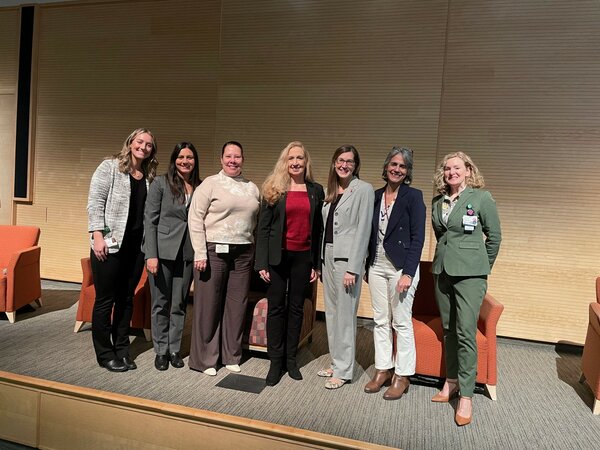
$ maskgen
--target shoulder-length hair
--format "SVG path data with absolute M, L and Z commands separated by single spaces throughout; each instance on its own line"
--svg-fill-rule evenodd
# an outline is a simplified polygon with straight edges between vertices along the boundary
M 327 194 L 324 202 L 331 203 L 336 199 L 340 185 L 339 184 L 339 180 L 335 168 L 336 162 L 339 156 L 344 153 L 349 152 L 353 152 L 354 166 L 353 175 L 359 178 L 360 162 L 360 157 L 356 148 L 352 145 L 345 145 L 338 148 L 333 154 L 329 171 L 327 189 Z
M 189 181 L 193 190 L 202 182 L 199 175 L 199 162 L 198 154 L 194 146 L 191 142 L 183 141 L 175 145 L 174 149 L 171 154 L 169 165 L 166 175 L 166 179 L 174 198 L 182 204 L 185 202 L 186 191 L 184 181 L 177 171 L 176 161 L 181 151 L 186 148 L 190 150 L 193 154 L 195 164 L 190 174 Z
M 156 175 L 156 169 L 158 165 L 158 160 L 156 159 L 157 145 L 155 138 L 152 132 L 145 128 L 137 128 L 131 132 L 124 142 L 121 151 L 113 157 L 118 160 L 119 170 L 123 173 L 128 173 L 132 170 L 131 151 L 130 145 L 138 135 L 145 133 L 150 135 L 152 143 L 152 149 L 150 155 L 142 161 L 141 168 L 143 175 L 151 182 Z
M 434 175 L 434 184 L 436 191 L 442 194 L 449 194 L 449 189 L 444 178 L 444 168 L 448 160 L 456 157 L 461 159 L 465 163 L 466 168 L 470 170 L 470 175 L 466 177 L 466 185 L 475 188 L 481 188 L 485 186 L 484 178 L 477 167 L 469 156 L 462 151 L 446 154 L 438 166 Z
M 310 156 L 302 143 L 298 141 L 293 141 L 288 144 L 281 152 L 273 170 L 265 180 L 262 186 L 262 191 L 263 199 L 270 205 L 274 204 L 286 193 L 289 188 L 291 180 L 288 167 L 288 159 L 289 151 L 293 148 L 301 148 L 304 154 L 305 167 L 304 178 L 307 181 L 313 181 L 312 166 Z
M 413 151 L 407 148 L 394 146 L 388 154 L 385 159 L 383 166 L 382 178 L 387 182 L 388 181 L 387 172 L 387 167 L 393 158 L 398 155 L 402 155 L 407 172 L 405 177 L 403 183 L 408 185 L 412 183 L 413 163 Z

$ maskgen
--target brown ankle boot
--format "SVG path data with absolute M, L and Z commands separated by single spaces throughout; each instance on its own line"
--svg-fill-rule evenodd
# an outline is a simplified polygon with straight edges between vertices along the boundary
M 382 386 L 389 386 L 392 378 L 392 375 L 389 369 L 384 370 L 380 370 L 376 369 L 375 373 L 372 379 L 366 384 L 364 388 L 364 392 L 369 393 L 375 393 L 379 392 Z
M 404 376 L 398 376 L 394 374 L 391 385 L 386 391 L 382 397 L 386 400 L 395 400 L 400 399 L 405 392 L 407 392 L 410 384 L 409 378 Z

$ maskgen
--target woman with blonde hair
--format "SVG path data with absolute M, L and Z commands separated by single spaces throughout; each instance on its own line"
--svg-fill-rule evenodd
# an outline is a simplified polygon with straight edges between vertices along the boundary
M 267 294 L 268 302 L 267 329 L 267 349 L 271 364 L 265 381 L 268 386 L 276 385 L 286 369 L 292 379 L 301 380 L 302 376 L 297 366 L 296 357 L 302 323 L 305 292 L 309 284 L 317 279 L 320 273 L 319 247 L 322 225 L 320 212 L 324 196 L 322 185 L 313 181 L 310 156 L 301 142 L 295 141 L 290 143 L 283 149 L 273 170 L 262 185 L 262 201 L 258 229 L 255 268 L 262 279 L 270 284 Z
M 440 194 L 432 200 L 432 223 L 437 242 L 432 268 L 434 279 L 436 301 L 440 312 L 444 334 L 445 359 L 447 377 L 441 391 L 432 398 L 433 402 L 448 402 L 455 394 L 460 396 L 454 420 L 458 426 L 470 424 L 472 417 L 472 398 L 475 385 L 477 364 L 477 351 L 476 336 L 479 311 L 487 289 L 487 279 L 498 253 L 501 240 L 501 230 L 496 204 L 490 193 L 481 189 L 484 185 L 483 177 L 469 156 L 462 152 L 454 152 L 445 156 L 439 165 L 434 177 L 435 188 Z
M 91 179 L 88 201 L 88 229 L 91 241 L 91 264 L 96 294 L 92 317 L 92 337 L 98 363 L 109 371 L 119 372 L 136 369 L 136 365 L 130 358 L 128 333 L 133 307 L 133 294 L 144 267 L 144 256 L 141 250 L 143 235 L 143 216 L 148 187 L 155 175 L 158 163 L 155 157 L 157 148 L 153 134 L 145 128 L 138 128 L 127 137 L 120 152 L 113 157 L 105 160 L 98 166 Z

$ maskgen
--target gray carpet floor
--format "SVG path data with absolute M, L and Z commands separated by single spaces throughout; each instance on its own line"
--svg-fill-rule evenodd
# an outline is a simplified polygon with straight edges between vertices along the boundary
M 229 373 L 223 367 L 214 378 L 185 368 L 159 372 L 153 368 L 154 356 L 151 343 L 146 343 L 141 334 L 132 337 L 132 354 L 138 366 L 137 370 L 124 373 L 110 373 L 96 365 L 92 347 L 90 326 L 86 325 L 80 333 L 73 333 L 78 294 L 78 290 L 49 289 L 47 284 L 43 294 L 44 306 L 39 309 L 28 308 L 17 313 L 17 322 L 11 325 L 2 314 L 0 318 L 0 370 L 71 384 L 270 422 L 405 449 L 595 449 L 600 447 L 600 416 L 593 416 L 590 409 L 594 397 L 587 386 L 579 383 L 581 349 L 565 346 L 500 339 L 498 353 L 499 369 L 498 402 L 493 402 L 478 389 L 474 398 L 474 421 L 469 427 L 457 428 L 453 421 L 455 402 L 448 404 L 434 404 L 429 401 L 439 387 L 439 380 L 415 377 L 408 393 L 399 401 L 385 402 L 379 394 L 365 395 L 363 387 L 374 371 L 374 358 L 371 320 L 360 321 L 357 340 L 357 363 L 353 383 L 335 391 L 324 390 L 324 381 L 315 374 L 329 363 L 324 322 L 317 321 L 313 342 L 301 349 L 299 356 L 304 381 L 294 381 L 286 375 L 277 386 L 265 388 L 260 394 L 245 393 L 215 386 Z M 265 377 L 269 364 L 264 354 L 253 352 L 247 354 L 241 366 L 243 375 Z M 189 314 L 182 348 L 189 349 L 191 313 Z

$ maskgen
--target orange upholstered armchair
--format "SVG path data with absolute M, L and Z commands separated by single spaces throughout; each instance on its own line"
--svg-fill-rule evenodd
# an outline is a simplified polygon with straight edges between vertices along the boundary
M 40 228 L 32 226 L 22 226 L 0 225 L 0 312 L 5 312 L 10 322 L 14 324 L 17 309 L 35 301 L 41 306 L 40 255 L 42 251 L 38 245 Z
M 144 270 L 135 291 L 133 303 L 133 312 L 130 326 L 133 328 L 139 328 L 143 329 L 146 341 L 151 341 L 151 300 L 149 284 L 146 271 Z M 93 281 L 90 257 L 82 258 L 81 263 L 83 275 L 82 283 L 79 300 L 74 331 L 76 334 L 86 322 L 92 323 L 92 314 L 96 296 L 95 287 Z
M 589 304 L 589 321 L 582 359 L 582 375 L 580 381 L 582 382 L 587 380 L 587 382 L 594 394 L 595 399 L 592 410 L 593 414 L 597 415 L 600 414 L 600 276 L 596 280 L 596 302 Z
M 431 272 L 431 262 L 420 261 L 420 279 L 413 305 L 413 323 L 417 356 L 416 373 L 421 375 L 439 377 L 446 377 L 443 348 L 443 333 L 440 315 L 435 301 L 433 276 Z M 504 307 L 488 293 L 484 298 L 480 313 L 476 338 L 478 350 L 478 361 L 476 382 L 486 385 L 490 398 L 496 401 L 497 369 L 497 357 L 496 330 L 497 324 Z

